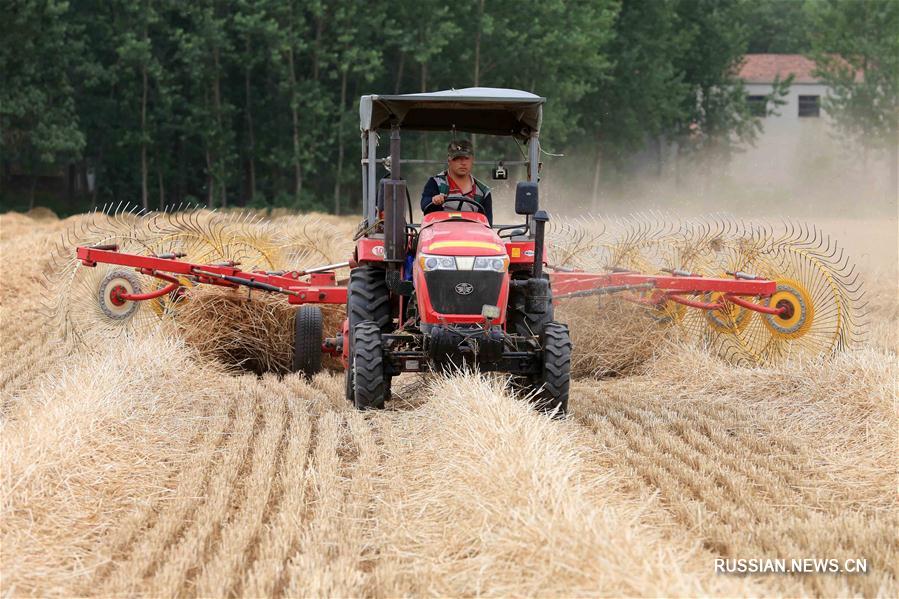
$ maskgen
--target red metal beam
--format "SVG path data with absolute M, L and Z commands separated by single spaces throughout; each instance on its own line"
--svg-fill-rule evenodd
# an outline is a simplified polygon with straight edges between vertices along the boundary
M 289 302 L 293 304 L 315 303 L 346 304 L 347 287 L 337 286 L 333 273 L 317 273 L 313 275 L 315 284 L 287 276 L 270 274 L 263 272 L 243 272 L 235 266 L 209 265 L 200 265 L 173 259 L 122 253 L 113 250 L 87 247 L 78 247 L 76 251 L 77 258 L 85 265 L 92 267 L 100 263 L 133 268 L 160 278 L 163 273 L 195 277 L 202 283 L 231 287 L 260 285 L 267 287 L 265 291 L 278 292 L 288 295 Z
M 595 274 L 579 272 L 550 273 L 550 279 L 555 297 L 573 292 L 612 287 L 622 287 L 651 284 L 653 288 L 667 292 L 684 293 L 695 293 L 718 292 L 736 295 L 753 296 L 769 296 L 776 291 L 776 282 L 765 280 L 726 279 L 691 276 L 646 275 L 629 272 L 619 272 L 604 274 Z
M 732 294 L 727 294 L 725 297 L 726 300 L 747 309 L 766 314 L 775 315 L 779 316 L 784 314 L 788 311 L 788 307 L 771 307 L 747 301 Z

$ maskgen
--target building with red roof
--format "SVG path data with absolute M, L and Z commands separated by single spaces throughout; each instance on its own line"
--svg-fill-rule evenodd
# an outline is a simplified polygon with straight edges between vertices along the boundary
M 783 80 L 792 75 L 794 84 L 814 84 L 819 83 L 819 79 L 813 75 L 816 65 L 814 61 L 804 56 L 796 54 L 750 54 L 745 56 L 740 68 L 738 76 L 744 83 L 769 84 L 778 79 Z

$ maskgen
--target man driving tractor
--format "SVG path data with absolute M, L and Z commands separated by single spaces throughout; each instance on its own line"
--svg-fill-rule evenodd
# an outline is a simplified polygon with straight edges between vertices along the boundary
M 459 211 L 477 211 L 475 204 L 480 207 L 492 226 L 492 200 L 490 188 L 473 176 L 471 172 L 474 160 L 472 143 L 468 140 L 454 140 L 448 146 L 447 169 L 428 179 L 422 193 L 421 207 L 424 214 L 447 209 Z M 453 200 L 450 196 L 463 196 L 475 203 Z

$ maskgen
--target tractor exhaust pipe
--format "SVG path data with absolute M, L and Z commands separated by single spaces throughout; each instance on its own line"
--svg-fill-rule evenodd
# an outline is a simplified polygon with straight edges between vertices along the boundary
M 549 219 L 548 214 L 542 210 L 538 210 L 533 217 L 535 225 L 535 242 L 533 276 L 526 283 L 526 312 L 542 314 L 547 312 L 550 300 L 550 289 L 549 280 L 543 277 L 543 266 L 545 235 L 545 226 Z
M 383 182 L 384 240 L 384 259 L 387 265 L 387 283 L 389 290 L 396 293 L 400 280 L 400 267 L 405 262 L 406 254 L 406 221 L 403 204 L 406 197 L 406 183 L 401 178 L 400 139 L 400 127 L 394 124 L 391 128 L 390 147 L 390 179 Z
M 545 228 L 546 224 L 549 220 L 548 214 L 542 210 L 538 210 L 533 217 L 535 225 L 535 240 L 534 261 L 533 274 L 534 278 L 542 278 L 543 272 L 544 244 L 545 238 Z

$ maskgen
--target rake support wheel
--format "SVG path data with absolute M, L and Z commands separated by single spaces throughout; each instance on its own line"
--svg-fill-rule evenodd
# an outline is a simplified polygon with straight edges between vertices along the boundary
M 354 385 L 354 405 L 359 410 L 382 409 L 390 393 L 390 377 L 385 375 L 382 345 L 381 340 L 381 331 L 376 322 L 370 321 L 364 321 L 356 326 L 354 331 L 355 345 L 353 352 L 352 374 Z
M 137 275 L 131 271 L 121 270 L 113 270 L 108 273 L 99 284 L 98 295 L 99 306 L 104 315 L 113 320 L 125 320 L 132 316 L 138 307 L 138 302 L 121 298 L 119 294 L 141 294 L 140 282 Z
M 311 378 L 322 370 L 322 351 L 323 323 L 321 309 L 317 306 L 301 306 L 295 313 L 295 332 L 293 362 L 293 371 L 302 373 L 306 378 Z

